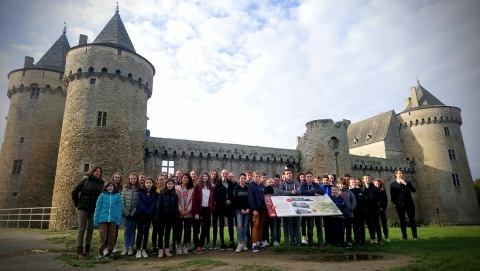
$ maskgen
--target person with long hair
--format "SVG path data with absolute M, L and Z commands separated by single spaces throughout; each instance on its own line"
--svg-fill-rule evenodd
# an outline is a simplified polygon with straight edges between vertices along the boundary
M 248 224 L 250 213 L 250 209 L 248 201 L 248 187 L 246 184 L 246 175 L 242 172 L 239 177 L 239 183 L 235 187 L 233 193 L 233 204 L 236 212 L 237 222 L 237 240 L 238 244 L 235 252 L 239 253 L 245 250 L 249 250 L 245 244 L 245 241 Z
M 182 177 L 182 185 L 176 187 L 176 192 L 179 199 L 179 212 L 178 227 L 177 246 L 176 255 L 188 255 L 188 249 L 187 245 L 190 241 L 191 237 L 191 218 L 193 217 L 192 212 L 192 202 L 193 190 L 194 186 L 190 174 L 184 174 Z M 182 242 L 182 231 L 183 233 L 183 245 Z
M 115 241 L 116 231 L 122 222 L 122 203 L 120 194 L 114 181 L 108 181 L 104 186 L 103 190 L 96 203 L 96 207 L 94 215 L 94 226 L 99 226 L 99 237 L 98 250 L 99 254 L 97 259 L 102 260 L 104 256 L 105 241 L 108 234 L 110 234 L 107 251 L 107 258 L 112 259 L 116 259 L 113 253 L 113 249 Z
M 158 194 L 152 178 L 145 178 L 144 188 L 140 188 L 137 197 L 137 207 L 136 211 L 137 221 L 137 237 L 136 244 L 137 248 L 136 259 L 149 258 L 146 250 L 148 242 L 149 233 L 151 222 L 153 218 Z
M 207 171 L 200 174 L 200 179 L 196 183 L 193 193 L 192 202 L 192 212 L 194 217 L 193 222 L 193 239 L 195 248 L 193 253 L 201 254 L 209 251 L 205 248 L 205 241 L 208 235 L 210 235 L 211 214 L 215 209 L 216 205 L 215 204 L 214 191 L 210 176 Z M 201 233 L 199 232 L 201 227 Z
M 217 246 L 218 226 L 218 218 L 219 220 L 218 212 L 218 208 L 216 208 L 212 213 L 212 221 L 211 221 L 213 232 L 213 241 L 214 242 L 210 243 L 210 235 L 207 235 L 207 249 L 210 250 L 218 250 Z M 219 175 L 217 171 L 218 170 L 212 169 L 209 173 L 212 184 L 212 186 L 215 186 L 219 179 Z
M 93 234 L 94 224 L 93 218 L 98 198 L 102 193 L 104 182 L 102 179 L 102 169 L 98 166 L 93 166 L 90 170 L 76 186 L 72 191 L 71 196 L 77 211 L 78 222 L 77 245 L 77 258 L 80 259 L 91 257 L 90 252 L 91 242 Z M 87 231 L 86 237 L 85 235 L 85 231 Z M 85 243 L 85 251 L 83 246 Z
M 176 193 L 175 184 L 173 178 L 169 178 L 166 182 L 165 186 L 162 190 L 157 200 L 154 218 L 155 222 L 159 224 L 158 227 L 158 258 L 167 257 L 173 257 L 169 250 L 169 244 L 171 228 L 178 223 L 174 222 L 178 219 L 179 214 L 178 201 L 179 203 L 178 197 Z
M 389 237 L 388 225 L 387 216 L 388 196 L 385 189 L 385 185 L 383 181 L 379 179 L 374 179 L 373 182 L 376 187 L 380 190 L 381 198 L 380 197 L 379 211 L 379 215 L 382 225 L 382 227 L 385 239 L 386 242 L 390 242 Z
M 125 186 L 122 191 L 121 195 L 122 203 L 122 214 L 124 218 L 124 249 L 121 255 L 124 256 L 129 256 L 133 255 L 133 247 L 135 242 L 136 220 L 135 214 L 136 212 L 136 207 L 138 192 L 138 181 L 139 177 L 137 173 L 130 173 L 129 178 Z
M 151 252 L 153 255 L 157 255 L 158 253 L 157 241 L 158 239 L 158 229 L 159 223 L 152 221 L 153 226 L 152 233 L 152 248 Z M 166 180 L 164 173 L 160 173 L 157 177 L 156 183 L 155 184 L 157 193 L 160 195 L 161 191 L 164 189 Z
M 119 196 L 123 188 L 122 185 L 122 177 L 120 173 L 118 172 L 117 172 L 112 175 L 111 182 L 113 182 L 113 183 L 119 194 Z M 108 247 L 109 238 L 110 234 L 110 230 L 111 229 L 107 228 L 107 232 L 106 236 L 105 245 L 104 256 L 107 255 L 108 251 L 107 247 Z M 119 225 L 116 226 L 115 242 L 114 240 L 113 253 L 119 252 L 118 251 L 115 246 L 116 246 L 117 241 L 118 237 Z

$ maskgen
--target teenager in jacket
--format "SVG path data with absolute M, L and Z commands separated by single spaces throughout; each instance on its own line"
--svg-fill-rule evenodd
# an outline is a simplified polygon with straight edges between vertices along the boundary
M 219 229 L 221 245 L 220 250 L 224 251 L 228 248 L 225 243 L 224 236 L 225 217 L 227 218 L 228 226 L 228 230 L 230 241 L 228 249 L 233 250 L 235 246 L 234 245 L 233 215 L 233 207 L 232 205 L 233 191 L 235 184 L 228 179 L 228 170 L 224 169 L 221 172 L 221 179 L 216 183 L 214 188 L 215 192 L 216 207 L 219 212 L 218 212 L 220 223 L 220 227 Z
M 81 259 L 85 257 L 91 257 L 90 250 L 94 224 L 93 220 L 97 199 L 102 193 L 104 182 L 101 178 L 102 176 L 102 169 L 95 165 L 80 182 L 75 187 L 72 191 L 71 196 L 77 211 L 78 220 L 77 247 L 77 258 Z M 85 241 L 85 251 L 83 246 Z M 85 235 L 85 231 L 87 231 L 86 237 Z
M 396 210 L 399 217 L 402 234 L 403 237 L 402 240 L 407 240 L 406 224 L 405 217 L 406 212 L 409 219 L 413 237 L 416 242 L 418 239 L 415 218 L 415 205 L 414 205 L 411 193 L 415 193 L 416 190 L 412 183 L 407 181 L 403 180 L 403 173 L 400 169 L 395 171 L 396 180 L 390 184 L 390 190 L 391 200 Z
M 385 239 L 385 241 L 390 242 L 389 237 L 388 225 L 387 214 L 388 198 L 387 193 L 385 189 L 385 185 L 383 181 L 379 179 L 372 180 L 374 184 L 380 191 L 381 196 L 379 204 L 379 214 Z
M 205 247 L 209 250 L 216 250 L 218 249 L 216 243 L 217 243 L 218 229 L 218 215 L 219 211 L 218 208 L 214 208 L 216 210 L 212 211 L 212 219 L 211 221 L 213 233 L 213 242 L 210 242 L 210 235 L 207 235 L 207 247 Z M 216 169 L 209 171 L 209 173 L 213 188 L 216 184 L 219 180 L 219 175 Z
M 157 239 L 158 241 L 158 228 L 159 224 L 154 221 L 152 221 L 152 252 L 150 252 L 154 255 L 158 255 Z M 159 173 L 161 174 L 158 174 L 157 179 L 155 183 L 157 193 L 158 193 L 159 196 L 161 192 L 164 188 L 167 179 L 163 173 Z
M 332 236 L 331 231 L 332 233 L 331 227 L 332 229 L 331 220 L 332 216 L 324 216 L 322 217 L 323 221 L 323 225 L 325 233 L 325 242 L 328 246 L 328 244 L 332 244 Z M 333 185 L 330 181 L 331 178 L 333 178 L 333 175 L 326 175 L 322 176 L 322 188 L 327 196 L 331 196 L 332 195 L 331 188 Z
M 337 207 L 343 214 L 339 216 L 331 216 L 331 225 L 332 243 L 338 247 L 343 247 L 344 224 L 345 216 L 345 209 L 346 205 L 344 200 L 339 193 L 339 189 L 336 185 L 331 187 L 332 195 L 330 197 Z
M 194 188 L 192 200 L 193 226 L 193 239 L 195 248 L 193 253 L 202 254 L 208 252 L 205 246 L 205 242 L 208 235 L 210 235 L 211 217 L 211 213 L 215 210 L 216 206 L 213 186 L 208 172 L 203 172 L 200 174 L 200 178 L 197 182 Z
M 273 246 L 277 246 L 280 245 L 281 233 L 281 218 L 277 217 L 271 217 L 270 220 L 270 229 L 272 238 Z M 273 177 L 273 183 L 267 186 L 266 189 L 266 194 L 270 194 L 270 198 L 279 194 L 278 192 L 280 187 L 281 182 L 280 175 L 276 173 Z
M 158 194 L 152 178 L 146 178 L 144 185 L 145 188 L 140 188 L 138 192 L 137 199 L 137 207 L 136 211 L 137 223 L 137 229 L 138 227 L 136 244 L 137 248 L 136 259 L 144 258 L 148 258 L 148 255 L 146 251 L 148 240 L 150 227 L 153 217 Z
M 252 215 L 253 228 L 252 235 L 252 248 L 253 252 L 259 252 L 258 247 L 265 247 L 265 244 L 261 243 L 262 239 L 263 230 L 263 226 L 265 219 L 267 210 L 265 202 L 265 195 L 266 191 L 265 186 L 261 183 L 262 173 L 258 171 L 253 173 L 254 177 L 254 181 L 249 184 L 248 189 L 248 199 L 249 205 L 251 209 Z
M 323 247 L 323 234 L 321 218 L 320 216 L 308 216 L 310 217 L 305 217 L 306 221 L 308 239 L 307 243 L 311 248 L 313 245 L 313 234 L 314 224 L 318 225 L 317 226 L 317 233 L 318 243 L 320 247 Z M 321 196 L 325 195 L 323 188 L 318 184 L 314 182 L 313 173 L 308 171 L 305 175 L 305 181 L 301 185 L 301 194 L 309 196 Z
M 354 214 L 353 212 L 356 207 L 356 198 L 354 194 L 350 191 L 348 189 L 347 179 L 344 177 L 339 177 L 337 183 L 340 191 L 339 192 L 340 195 L 344 200 L 346 204 L 345 211 L 345 219 L 346 241 L 346 246 L 351 247 L 353 242 L 352 237 L 352 229 L 354 218 Z M 343 242 L 343 234 L 342 236 L 342 244 Z
M 381 196 L 380 190 L 372 183 L 368 174 L 365 174 L 363 177 L 364 186 L 363 193 L 366 205 L 366 215 L 365 217 L 367 225 L 371 240 L 371 244 L 377 243 L 382 245 L 382 235 L 380 225 L 378 212 L 378 208 Z M 375 232 L 377 236 L 377 239 L 375 239 Z
M 173 226 L 177 224 L 176 222 L 179 216 L 179 212 L 178 203 L 179 203 L 177 193 L 176 195 L 175 183 L 173 179 L 169 178 L 166 182 L 164 187 L 159 195 L 157 199 L 154 218 L 155 223 L 158 223 L 157 229 L 158 231 L 158 247 L 159 245 L 158 254 L 158 258 L 167 257 L 173 257 L 169 250 L 170 233 Z
M 298 181 L 292 179 L 292 173 L 288 168 L 284 172 L 285 180 L 280 184 L 279 193 L 280 195 L 285 196 L 289 195 L 290 196 L 301 195 L 301 189 L 300 185 Z M 282 219 L 284 223 L 284 229 L 286 226 L 290 235 L 289 239 L 292 245 L 300 246 L 301 244 L 300 220 L 300 217 L 286 217 Z M 286 235 L 285 238 L 289 238 Z
M 354 239 L 357 246 L 365 244 L 365 217 L 366 209 L 364 201 L 363 191 L 357 184 L 357 179 L 350 179 L 349 182 L 350 182 L 349 191 L 352 192 L 355 197 L 356 202 L 356 206 L 353 210 L 353 227 Z
M 100 195 L 97 201 L 94 216 L 94 226 L 99 226 L 98 261 L 104 258 L 105 241 L 108 233 L 110 234 L 107 251 L 108 249 L 107 256 L 110 259 L 114 259 L 113 249 L 115 240 L 116 230 L 122 222 L 122 204 L 121 197 L 113 181 L 107 181 L 102 191 L 104 193 Z
M 135 239 L 136 223 L 137 221 L 135 216 L 138 191 L 138 180 L 139 178 L 137 173 L 131 173 L 127 182 L 121 193 L 122 205 L 122 214 L 124 218 L 124 249 L 121 254 L 123 256 L 129 256 L 133 255 L 133 247 L 135 243 Z
M 120 173 L 118 172 L 117 172 L 113 174 L 111 180 L 114 184 L 119 194 L 120 194 L 123 188 L 122 183 L 122 177 Z M 107 250 L 109 240 L 110 232 L 108 228 L 107 230 L 106 238 L 105 242 L 105 246 L 104 255 L 107 255 L 108 252 L 108 248 Z M 116 226 L 116 231 L 114 244 L 113 249 L 113 253 L 115 253 L 119 251 L 116 249 L 116 245 L 118 237 L 119 226 Z
M 233 193 L 233 204 L 235 209 L 237 220 L 237 240 L 238 244 L 235 252 L 239 253 L 244 250 L 248 250 L 245 244 L 246 235 L 250 213 L 250 209 L 248 201 L 248 187 L 246 184 L 246 174 L 241 173 L 239 177 L 239 184 L 235 186 Z
M 191 220 L 193 216 L 192 213 L 192 199 L 194 186 L 190 174 L 187 173 L 182 176 L 182 182 L 181 186 L 176 186 L 176 192 L 179 199 L 179 212 L 178 227 L 177 246 L 176 255 L 188 255 L 188 250 L 187 243 L 190 243 L 191 235 Z M 183 234 L 183 246 L 182 243 L 182 232 Z

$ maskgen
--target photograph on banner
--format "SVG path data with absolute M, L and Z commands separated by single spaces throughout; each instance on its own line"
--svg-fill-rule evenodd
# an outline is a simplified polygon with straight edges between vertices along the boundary
M 271 217 L 283 217 L 306 216 L 323 216 L 342 215 L 342 213 L 332 201 L 329 196 L 274 196 L 266 195 L 266 203 L 270 218 Z

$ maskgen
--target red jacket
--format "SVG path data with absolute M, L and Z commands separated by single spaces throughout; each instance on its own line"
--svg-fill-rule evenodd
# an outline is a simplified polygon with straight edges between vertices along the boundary
M 194 216 L 200 213 L 202 209 L 202 197 L 203 197 L 202 193 L 202 189 L 197 185 L 195 185 L 192 198 L 192 202 L 193 204 L 192 208 L 192 212 Z M 210 204 L 210 211 L 212 212 L 215 210 L 216 206 L 214 195 L 214 191 L 213 187 L 211 188 L 210 189 L 210 200 L 209 198 Z

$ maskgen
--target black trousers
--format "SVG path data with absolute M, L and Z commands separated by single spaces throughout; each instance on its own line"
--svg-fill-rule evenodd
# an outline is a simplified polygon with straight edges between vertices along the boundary
M 151 223 L 152 219 L 150 216 L 144 215 L 140 215 L 137 219 L 137 231 L 136 244 L 137 250 L 143 249 L 147 248 L 149 233 Z
M 215 245 L 217 241 L 218 231 L 218 224 L 219 212 L 218 210 L 214 210 L 212 213 L 212 222 L 211 220 L 213 231 L 213 242 Z M 209 242 L 209 234 L 207 237 L 207 242 Z
M 380 226 L 379 217 L 378 211 L 377 208 L 368 208 L 366 214 L 365 218 L 370 236 L 371 240 L 375 240 L 375 233 L 377 236 L 377 241 L 382 241 L 382 234 Z
M 345 236 L 347 244 L 348 243 L 352 243 L 352 227 L 354 222 L 354 218 L 352 217 L 347 217 L 345 218 L 345 222 L 346 238 Z
M 174 220 L 172 219 L 166 219 L 162 218 L 160 222 L 155 222 L 154 225 L 156 225 L 158 237 L 158 248 L 161 249 L 169 248 L 169 244 L 171 231 L 173 226 L 174 226 Z
M 319 215 L 314 217 L 305 217 L 305 222 L 307 229 L 307 235 L 308 243 L 309 245 L 313 245 L 313 235 L 314 225 L 316 225 L 317 237 L 319 246 L 322 247 L 324 246 L 323 239 L 322 223 L 322 219 Z
M 302 237 L 305 237 L 307 235 L 306 232 L 307 224 L 306 226 L 307 222 L 307 217 L 302 217 L 301 220 L 301 225 Z
M 354 212 L 353 225 L 354 241 L 360 243 L 365 243 L 365 212 L 363 211 L 357 211 L 359 212 Z
M 152 248 L 156 248 L 157 246 L 158 233 L 159 229 L 158 228 L 160 224 L 152 221 Z
M 232 206 L 224 206 L 222 207 L 224 208 L 219 210 L 219 214 L 220 228 L 219 227 L 220 239 L 221 243 L 224 244 L 224 236 L 225 216 L 227 219 L 228 226 L 228 230 L 230 241 L 230 242 L 234 242 L 234 238 L 233 217 L 233 212 L 234 210 L 230 207 Z
M 210 234 L 211 215 L 210 208 L 211 207 L 202 207 L 201 213 L 199 215 L 199 219 L 195 219 L 195 216 L 193 219 L 193 241 L 196 248 L 199 247 L 204 247 L 205 245 L 205 241 Z
M 271 219 L 267 211 L 266 214 L 265 212 L 266 218 L 263 227 L 262 239 L 265 240 L 270 243 L 270 237 L 269 230 L 271 226 Z
M 324 216 L 323 219 L 323 223 L 325 234 L 325 244 L 332 244 L 332 234 L 331 225 L 331 221 L 333 218 L 328 216 Z
M 415 209 L 414 205 L 409 207 L 396 207 L 396 210 L 399 217 L 402 234 L 405 239 L 407 238 L 406 225 L 405 217 L 405 213 L 407 213 L 408 219 L 409 219 L 413 237 L 415 238 L 419 237 L 417 235 L 417 230 L 415 218 Z

